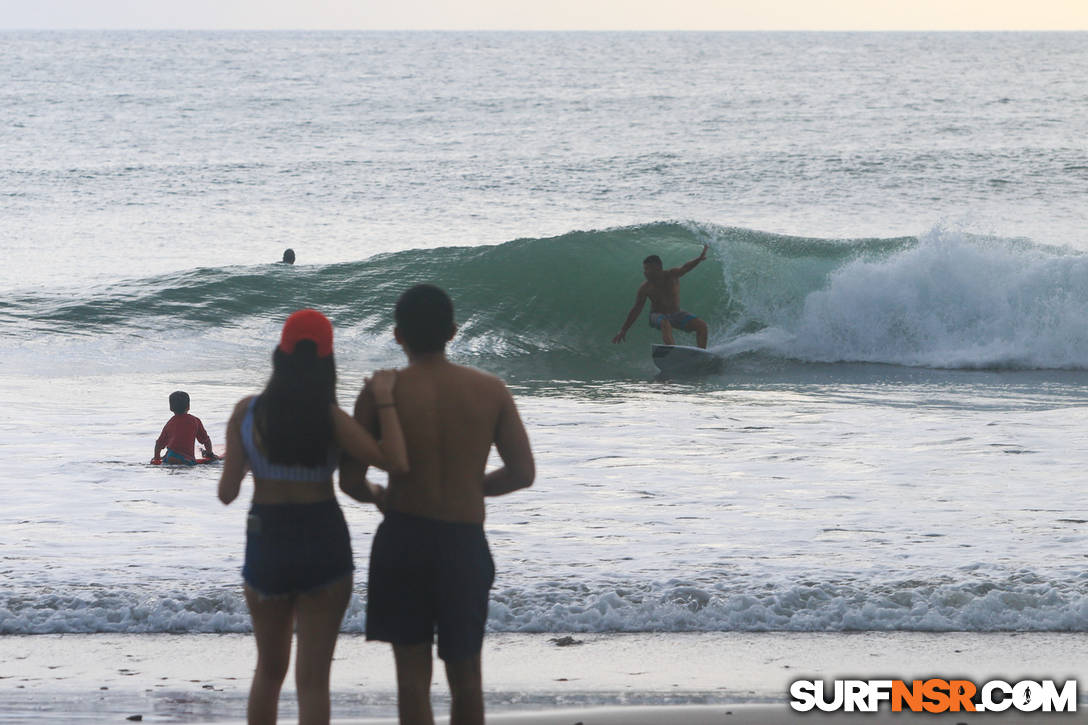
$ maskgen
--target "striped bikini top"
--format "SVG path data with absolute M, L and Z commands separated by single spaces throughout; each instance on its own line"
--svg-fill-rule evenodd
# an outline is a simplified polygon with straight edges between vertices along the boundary
M 326 463 L 318 466 L 310 466 L 299 464 L 280 464 L 271 462 L 255 444 L 254 435 L 254 409 L 259 396 L 254 396 L 250 401 L 241 425 L 241 434 L 243 446 L 253 475 L 259 478 L 318 483 L 330 481 L 333 472 L 337 469 L 340 455 L 339 449 L 335 444 L 330 445 Z

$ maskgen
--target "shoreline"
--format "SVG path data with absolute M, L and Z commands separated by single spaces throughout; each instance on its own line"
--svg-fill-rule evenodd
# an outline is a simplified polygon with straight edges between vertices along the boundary
M 492 725 L 791 725 L 807 722 L 891 725 L 923 725 L 928 722 L 943 725 L 992 722 L 1002 725 L 1029 725 L 1041 720 L 1030 715 L 965 713 L 923 714 L 882 712 L 877 713 L 831 714 L 796 713 L 781 705 L 723 704 L 713 706 L 701 705 L 601 707 L 493 714 L 487 712 L 486 721 Z M 395 718 L 332 719 L 335 725 L 399 725 Z M 1070 725 L 1088 722 L 1082 713 L 1077 715 L 1059 714 L 1054 722 Z M 448 717 L 435 715 L 437 725 L 448 725 Z M 244 721 L 235 721 L 224 725 L 244 725 Z
M 1088 702 L 1088 633 L 978 633 L 964 632 L 758 633 L 712 632 L 708 633 L 554 634 L 492 633 L 485 639 L 484 680 L 489 722 L 554 724 L 667 722 L 699 724 L 713 722 L 775 723 L 802 717 L 829 720 L 867 718 L 867 722 L 914 722 L 907 713 L 801 714 L 787 708 L 788 684 L 796 679 L 957 677 L 979 682 L 994 679 L 1077 679 L 1080 703 Z M 0 721 L 38 723 L 72 720 L 87 723 L 124 722 L 127 717 L 141 715 L 144 722 L 206 723 L 243 721 L 255 650 L 251 634 L 64 634 L 60 635 L 5 635 L 0 643 Z M 396 695 L 391 649 L 385 644 L 365 641 L 362 635 L 341 635 L 333 665 L 331 688 L 334 721 L 342 723 L 393 723 Z M 436 714 L 446 713 L 448 698 L 442 667 L 436 664 L 432 693 Z M 281 722 L 296 718 L 293 672 L 289 672 L 281 699 Z M 1025 716 L 1012 713 L 947 713 L 963 718 L 1023 722 Z M 1081 722 L 1082 714 L 1046 714 L 1065 722 Z

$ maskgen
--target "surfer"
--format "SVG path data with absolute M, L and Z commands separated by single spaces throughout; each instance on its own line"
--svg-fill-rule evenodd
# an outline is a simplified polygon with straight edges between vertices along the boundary
M 390 473 L 388 489 L 366 481 L 366 465 L 345 459 L 341 465 L 341 489 L 359 501 L 374 501 L 385 516 L 374 535 L 369 570 L 366 622 L 367 639 L 392 643 L 398 683 L 398 708 L 401 724 L 433 725 L 431 704 L 432 644 L 436 630 L 438 657 L 444 661 L 451 694 L 451 724 L 483 725 L 481 653 L 494 565 L 484 533 L 485 497 L 503 495 L 531 485 L 536 471 L 527 435 L 510 392 L 501 379 L 448 361 L 444 347 L 456 332 L 452 302 L 444 291 L 431 285 L 418 285 L 406 291 L 395 304 L 395 338 L 407 354 L 409 364 L 397 373 L 395 405 L 403 427 L 410 465 L 408 473 Z M 376 436 L 387 424 L 377 416 L 386 406 L 370 384 L 359 393 L 354 417 Z M 484 474 L 493 443 L 504 465 Z
M 281 262 L 285 264 L 292 265 L 295 263 L 296 257 L 294 250 L 288 247 L 283 253 Z
M 393 401 L 395 371 L 377 371 L 369 383 L 381 415 L 382 439 L 377 441 L 336 404 L 332 324 L 318 310 L 306 309 L 293 313 L 285 323 L 272 359 L 272 375 L 261 395 L 244 398 L 236 405 L 227 427 L 227 449 L 217 495 L 225 505 L 236 499 L 247 469 L 253 472 L 253 499 L 248 515 L 243 575 L 245 600 L 250 611 L 258 659 L 248 699 L 248 723 L 274 723 L 282 683 L 289 667 L 293 633 L 298 637 L 295 671 L 299 723 L 328 723 L 330 716 L 329 674 L 337 637 L 351 593 L 354 565 L 347 524 L 334 494 L 332 475 L 339 463 L 341 449 L 370 464 L 401 472 L 408 468 L 404 442 Z
M 648 298 L 651 303 L 649 322 L 650 326 L 661 330 L 664 344 L 674 345 L 673 328 L 695 333 L 698 347 L 705 349 L 707 345 L 708 329 L 706 322 L 689 312 L 682 310 L 679 305 L 679 278 L 692 270 L 707 257 L 708 245 L 704 245 L 701 255 L 683 265 L 665 270 L 659 255 L 649 255 L 643 262 L 643 272 L 646 280 L 638 289 L 635 302 L 622 327 L 612 340 L 613 344 L 625 341 L 627 331 L 639 316 Z
M 212 459 L 217 458 L 212 451 L 212 442 L 200 419 L 188 413 L 190 406 L 190 397 L 185 391 L 175 391 L 169 395 L 169 406 L 174 415 L 165 425 L 155 443 L 155 451 L 151 462 L 172 465 L 195 465 L 197 461 L 195 455 L 195 444 L 198 440 L 204 447 L 202 451 L 204 457 Z M 160 454 L 165 447 L 165 456 L 160 458 Z

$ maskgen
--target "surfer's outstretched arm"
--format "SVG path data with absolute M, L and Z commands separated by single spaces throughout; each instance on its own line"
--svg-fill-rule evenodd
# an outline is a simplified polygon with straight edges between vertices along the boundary
M 708 249 L 708 245 L 704 244 L 703 250 L 700 255 L 681 266 L 669 271 L 675 272 L 678 276 L 682 276 L 696 267 L 700 263 L 706 259 Z
M 644 287 L 640 287 L 638 291 L 634 305 L 629 312 L 621 329 L 612 339 L 613 344 L 624 342 L 627 331 L 639 316 L 644 306 L 647 299 L 647 294 Z

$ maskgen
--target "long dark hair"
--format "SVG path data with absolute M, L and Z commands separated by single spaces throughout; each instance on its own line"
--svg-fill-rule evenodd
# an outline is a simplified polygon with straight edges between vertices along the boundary
M 255 424 L 262 441 L 266 456 L 272 463 L 312 466 L 324 465 L 328 461 L 329 448 L 334 436 L 330 406 L 335 404 L 336 371 L 333 354 L 318 358 L 316 344 L 309 340 L 299 340 L 292 354 L 287 354 L 277 347 L 273 354 L 273 373 L 254 409 Z

